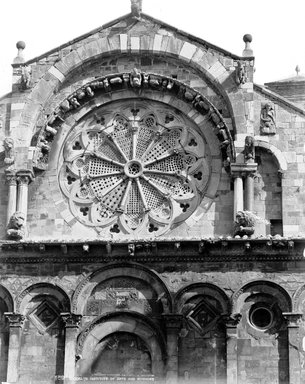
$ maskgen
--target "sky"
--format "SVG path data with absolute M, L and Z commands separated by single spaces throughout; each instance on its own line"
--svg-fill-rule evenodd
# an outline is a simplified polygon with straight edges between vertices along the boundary
M 145 13 L 235 54 L 241 55 L 244 48 L 243 35 L 247 33 L 251 34 L 253 38 L 251 46 L 254 52 L 256 69 L 254 82 L 260 84 L 290 77 L 296 75 L 295 68 L 297 64 L 301 69 L 301 74 L 305 72 L 305 25 L 304 18 L 305 0 L 258 0 L 254 1 L 236 0 L 143 0 L 142 8 Z M 28 60 L 44 53 L 98 27 L 130 12 L 130 0 L 49 0 L 2 0 L 1 7 L 0 38 L 0 96 L 11 90 L 11 64 L 17 55 L 16 42 L 20 40 L 25 41 L 26 45 L 24 56 Z

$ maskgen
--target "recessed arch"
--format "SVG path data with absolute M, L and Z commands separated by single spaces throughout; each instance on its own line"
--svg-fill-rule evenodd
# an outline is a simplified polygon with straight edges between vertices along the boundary
M 305 301 L 304 303 L 305 297 L 305 284 L 303 284 L 295 291 L 292 297 L 292 311 L 294 312 L 301 313 L 301 312 L 305 313 L 305 305 L 304 307 Z
M 56 285 L 45 282 L 41 282 L 28 287 L 19 294 L 16 299 L 16 309 L 19 313 L 24 314 L 27 306 L 32 299 L 36 296 L 46 296 L 44 297 L 52 296 L 56 299 L 61 306 L 60 310 L 64 312 L 70 312 L 70 299 L 68 295 L 64 290 L 64 289 Z
M 170 313 L 172 310 L 172 297 L 166 285 L 160 277 L 156 273 L 145 267 L 139 264 L 133 263 L 121 263 L 117 264 L 110 264 L 86 276 L 79 284 L 76 289 L 72 298 L 72 312 L 78 314 L 83 314 L 86 303 L 93 290 L 98 284 L 111 278 L 126 276 L 130 278 L 134 278 L 138 280 L 142 280 L 149 284 L 156 293 L 162 305 L 163 311 L 165 313 Z
M 88 113 L 103 105 L 116 100 L 130 98 L 145 98 L 161 102 L 168 104 L 184 114 L 190 119 L 194 121 L 206 136 L 207 141 L 219 143 L 216 151 L 219 156 L 220 148 L 224 164 L 228 159 L 234 161 L 235 157 L 235 152 L 234 143 L 230 131 L 221 115 L 215 106 L 204 96 L 184 83 L 165 76 L 152 73 L 139 73 L 140 81 L 139 86 L 133 83 L 135 75 L 123 73 L 119 73 L 102 77 L 87 83 L 64 99 L 54 110 L 52 114 L 48 117 L 47 123 L 39 133 L 34 135 L 32 139 L 32 145 L 36 146 L 36 152 L 34 158 L 34 167 L 40 170 L 45 170 L 47 166 L 49 154 L 54 139 L 59 129 L 62 136 L 67 132 L 62 132 L 62 127 L 70 126 L 71 127 Z
M 134 334 L 144 341 L 149 349 L 152 361 L 152 373 L 158 377 L 162 377 L 164 373 L 164 363 L 166 360 L 166 344 L 159 327 L 146 317 L 138 313 L 130 312 L 118 312 L 101 316 L 89 324 L 79 335 L 77 341 L 77 353 L 81 358 L 78 364 L 78 370 L 77 374 L 80 376 L 86 376 L 90 375 L 92 364 L 95 358 L 95 350 L 101 340 L 110 335 L 120 333 L 125 333 Z
M 262 148 L 270 152 L 273 156 L 278 166 L 280 172 L 284 173 L 287 169 L 287 162 L 284 156 L 280 150 L 273 145 L 268 142 L 264 140 L 263 140 L 260 135 L 259 138 L 255 136 L 255 146 L 261 148 Z
M 205 296 L 205 295 L 210 296 L 214 298 L 218 301 L 222 308 L 222 313 L 226 314 L 230 313 L 230 302 L 228 297 L 222 289 L 215 285 L 210 283 L 195 283 L 184 286 L 180 289 L 176 294 L 174 298 L 174 307 L 179 313 L 186 301 L 190 299 L 191 297 L 200 295 Z
M 273 298 L 278 304 L 282 312 L 290 312 L 292 309 L 292 301 L 290 296 L 288 292 L 284 288 L 277 284 L 272 281 L 266 280 L 254 280 L 242 286 L 234 293 L 231 299 L 232 305 L 232 313 L 239 313 L 244 303 L 248 297 L 254 294 L 263 294 L 274 297 Z
M 11 294 L 7 288 L 2 285 L 0 285 L 0 298 L 6 303 L 8 312 L 14 312 L 15 306 L 14 300 Z

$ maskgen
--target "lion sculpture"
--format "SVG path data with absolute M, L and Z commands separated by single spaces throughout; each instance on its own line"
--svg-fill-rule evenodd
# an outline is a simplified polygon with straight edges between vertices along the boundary
M 25 234 L 25 214 L 22 212 L 16 211 L 11 217 L 8 224 L 7 229 L 7 237 L 10 239 L 15 240 L 19 240 L 23 238 Z

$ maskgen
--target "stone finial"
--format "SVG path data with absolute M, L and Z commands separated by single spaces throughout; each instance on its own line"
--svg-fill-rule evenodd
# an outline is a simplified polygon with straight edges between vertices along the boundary
M 13 62 L 15 64 L 21 64 L 25 62 L 25 60 L 23 54 L 23 50 L 25 49 L 26 45 L 24 41 L 18 41 L 16 44 L 17 50 L 18 48 L 18 53 L 16 57 Z
M 250 45 L 252 41 L 252 35 L 250 34 L 246 34 L 243 36 L 243 40 L 245 43 L 245 48 L 242 53 L 242 56 L 245 57 L 252 57 L 253 55 L 253 50 L 252 50 Z
M 140 19 L 142 10 L 142 0 L 131 0 L 131 12 L 134 18 L 139 19 Z
M 297 76 L 299 76 L 300 70 L 300 68 L 298 64 L 295 69 Z

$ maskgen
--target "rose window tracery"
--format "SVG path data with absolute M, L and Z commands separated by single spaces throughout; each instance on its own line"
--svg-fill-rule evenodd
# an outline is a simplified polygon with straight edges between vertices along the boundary
M 210 154 L 204 139 L 194 123 L 171 108 L 159 102 L 133 101 L 116 102 L 104 106 L 89 114 L 72 129 L 64 146 L 59 180 L 62 190 L 69 202 L 70 210 L 79 221 L 88 226 L 99 228 L 112 233 L 152 235 L 159 235 L 173 226 L 187 219 L 196 209 L 202 198 L 210 177 Z

